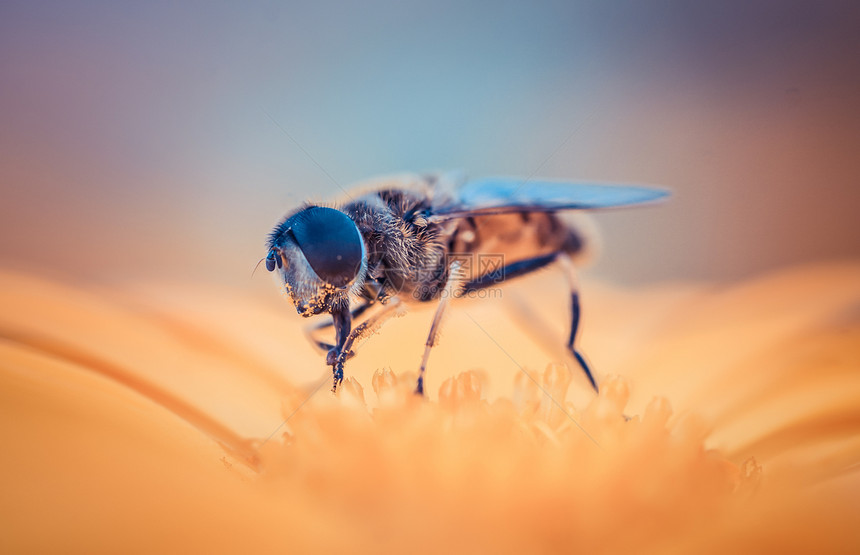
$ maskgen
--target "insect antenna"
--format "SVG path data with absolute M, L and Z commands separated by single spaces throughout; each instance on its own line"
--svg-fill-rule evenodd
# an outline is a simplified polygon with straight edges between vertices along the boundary
M 253 278 L 256 272 L 260 265 L 266 258 L 265 256 L 258 261 L 253 269 L 251 274 L 250 277 Z

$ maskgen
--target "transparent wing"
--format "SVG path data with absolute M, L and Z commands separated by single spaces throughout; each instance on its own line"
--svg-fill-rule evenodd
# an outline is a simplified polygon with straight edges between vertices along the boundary
M 642 186 L 519 180 L 511 178 L 488 178 L 467 182 L 457 190 L 454 201 L 434 208 L 431 220 L 438 221 L 461 217 L 519 212 L 549 212 L 578 209 L 583 210 L 620 207 L 657 201 L 670 193 L 666 190 Z

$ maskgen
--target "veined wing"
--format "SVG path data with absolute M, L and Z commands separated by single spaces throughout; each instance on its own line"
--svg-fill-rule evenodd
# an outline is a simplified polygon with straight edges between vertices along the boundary
M 434 208 L 430 221 L 441 221 L 462 217 L 520 212 L 552 212 L 564 210 L 588 210 L 628 206 L 652 202 L 668 196 L 669 191 L 650 187 L 630 185 L 615 185 L 592 183 L 572 183 L 545 181 L 526 181 L 509 178 L 487 178 L 467 182 L 456 191 L 456 201 Z

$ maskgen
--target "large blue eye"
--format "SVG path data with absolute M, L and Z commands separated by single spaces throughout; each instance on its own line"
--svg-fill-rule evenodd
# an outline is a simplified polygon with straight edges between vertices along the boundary
M 271 273 L 275 268 L 276 264 L 280 266 L 279 260 L 275 261 L 277 256 L 274 250 L 270 250 L 267 255 L 266 259 L 266 269 Z
M 313 270 L 324 281 L 337 287 L 343 287 L 353 280 L 359 272 L 362 261 L 362 243 L 360 234 L 354 222 L 342 212 L 331 208 L 312 206 L 304 209 L 291 218 L 291 232 Z

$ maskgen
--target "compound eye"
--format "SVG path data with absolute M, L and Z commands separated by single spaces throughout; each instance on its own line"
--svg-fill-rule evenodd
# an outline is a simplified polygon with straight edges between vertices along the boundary
M 292 226 L 292 232 L 307 261 L 318 276 L 326 282 L 337 287 L 344 287 L 354 279 L 360 270 L 363 253 L 361 237 L 357 227 L 353 221 L 341 211 L 325 207 L 309 207 L 296 215 L 296 219 Z
M 266 268 L 270 273 L 275 269 L 276 263 L 280 268 L 280 259 L 276 254 L 274 250 L 270 250 L 267 255 L 266 260 Z

